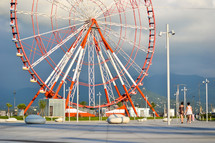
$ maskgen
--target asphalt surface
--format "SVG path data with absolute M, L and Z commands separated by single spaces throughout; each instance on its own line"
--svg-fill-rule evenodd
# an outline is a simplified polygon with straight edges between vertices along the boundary
M 215 122 L 205 122 L 195 121 L 190 124 L 185 123 L 181 125 L 178 120 L 173 120 L 170 126 L 167 125 L 167 123 L 160 120 L 149 120 L 145 122 L 132 121 L 128 124 L 109 124 L 103 121 L 101 122 L 74 122 L 58 123 L 52 122 L 48 122 L 45 124 L 26 124 L 23 122 L 9 123 L 5 122 L 0 124 L 0 141 L 5 143 L 10 142 L 20 143 L 21 142 L 25 143 L 34 142 L 43 142 L 47 143 L 52 142 L 61 143 L 65 142 L 90 143 L 107 143 L 105 142 L 112 143 L 165 143 L 215 143 Z

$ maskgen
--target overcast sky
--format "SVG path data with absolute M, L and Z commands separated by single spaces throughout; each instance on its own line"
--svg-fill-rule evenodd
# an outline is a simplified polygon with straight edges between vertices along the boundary
M 215 31 L 214 27 L 215 23 L 215 0 L 152 0 L 154 6 L 156 19 L 157 28 L 157 32 L 166 30 L 166 26 L 167 22 L 170 26 L 170 29 L 172 29 L 177 33 L 170 38 L 170 45 L 171 51 L 170 55 L 171 71 L 172 73 L 188 75 L 199 75 L 205 77 L 215 77 Z M 29 82 L 29 77 L 28 73 L 22 70 L 22 64 L 20 60 L 16 56 L 16 50 L 11 40 L 12 35 L 11 30 L 9 24 L 9 0 L 0 0 L 0 41 L 1 45 L 0 60 L 0 81 L 1 79 L 0 88 L 9 88 L 16 89 L 30 86 L 28 87 L 36 86 Z M 149 73 L 152 75 L 158 74 L 162 74 L 166 72 L 166 57 L 165 40 L 165 36 L 161 37 L 157 37 L 156 46 L 156 50 L 153 61 L 153 64 L 150 69 Z

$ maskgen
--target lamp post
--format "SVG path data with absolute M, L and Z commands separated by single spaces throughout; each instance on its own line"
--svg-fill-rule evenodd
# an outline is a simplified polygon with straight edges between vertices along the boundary
M 16 91 L 15 90 L 13 91 L 14 97 L 14 113 L 15 111 L 15 97 Z
M 180 85 L 186 86 L 184 85 L 186 84 L 177 84 L 177 90 L 175 94 L 173 95 L 176 96 L 176 115 L 177 119 L 178 117 L 179 113 L 178 115 L 179 111 L 179 97 L 180 89 Z
M 99 122 L 100 120 L 100 99 L 101 93 L 100 92 L 96 95 L 99 96 Z
M 201 83 L 198 84 L 199 91 L 198 89 L 199 101 L 199 115 L 201 112 L 201 106 L 200 93 L 200 89 Z
M 178 98 L 177 93 L 177 92 L 173 95 L 176 96 L 176 101 L 175 105 L 176 111 L 175 109 L 176 117 L 177 119 L 178 117 L 178 110 L 177 109 L 178 101 L 177 96 Z
M 78 116 L 79 112 L 79 78 L 81 70 L 79 68 L 77 75 L 77 115 L 76 113 L 77 117 L 77 123 L 79 120 L 79 114 Z
M 68 95 L 69 97 L 69 123 L 70 121 L 70 95 Z M 68 90 L 70 94 L 70 88 L 68 86 Z
M 159 36 L 162 36 L 162 34 L 166 34 L 166 40 L 167 56 L 167 96 L 168 112 L 168 125 L 170 125 L 170 71 L 169 56 L 169 39 L 170 35 L 175 35 L 175 33 L 172 29 L 172 31 L 169 31 L 169 24 L 167 24 L 166 27 L 166 32 L 161 32 L 160 31 Z
M 63 95 L 63 100 L 64 98 L 63 102 L 64 106 L 63 107 L 63 112 L 64 110 L 63 115 L 64 113 L 63 118 L 63 122 L 65 122 L 65 106 L 66 108 L 65 103 L 65 89 L 66 91 L 65 87 L 66 81 L 64 82 Z
M 180 90 L 183 91 L 184 91 L 184 114 L 186 110 L 186 98 L 187 94 L 186 96 L 187 89 L 184 85 L 184 89 Z M 186 116 L 185 117 L 186 119 Z
M 206 80 L 202 82 L 202 83 L 206 85 L 206 122 L 208 122 L 208 86 L 209 80 L 207 78 Z
M 69 120 L 70 123 L 70 94 L 68 94 L 69 98 L 69 103 L 68 101 L 69 104 L 67 112 L 69 115 L 68 114 Z M 66 91 L 69 93 L 71 91 L 69 86 L 68 89 Z M 67 103 L 67 105 L 68 105 L 68 104 Z
M 193 99 L 192 103 L 193 101 L 193 114 L 195 114 L 195 96 L 192 96 L 192 101 Z

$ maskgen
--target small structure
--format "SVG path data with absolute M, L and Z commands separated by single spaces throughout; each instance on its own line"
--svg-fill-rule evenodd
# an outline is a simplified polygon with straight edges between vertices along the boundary
M 6 111 L 0 111 L 0 116 L 6 116 Z
M 18 114 L 18 116 L 24 116 L 24 110 L 19 109 Z
M 69 113 L 70 115 L 70 117 L 75 117 L 77 116 L 77 109 L 76 109 L 72 107 L 69 108 L 71 109 L 66 109 L 66 113 L 65 111 L 66 115 L 65 113 L 66 117 L 69 117 Z M 94 114 L 90 114 L 90 113 L 79 110 L 78 111 L 79 117 L 95 117 L 95 115 Z
M 170 117 L 174 117 L 175 115 L 175 110 L 174 109 L 170 109 Z
M 126 109 L 125 105 L 122 106 L 116 109 L 109 111 L 108 110 L 105 114 L 106 117 L 109 117 L 110 115 L 117 114 L 124 115 L 125 117 L 125 107 Z
M 135 107 L 136 110 L 139 117 L 150 117 L 149 112 L 150 108 L 141 108 Z M 130 107 L 128 108 L 130 116 L 131 117 L 136 117 L 136 115 L 132 107 Z
M 64 103 L 64 99 L 44 99 L 46 102 L 45 115 L 48 116 L 55 117 L 64 116 L 64 112 L 65 108 Z

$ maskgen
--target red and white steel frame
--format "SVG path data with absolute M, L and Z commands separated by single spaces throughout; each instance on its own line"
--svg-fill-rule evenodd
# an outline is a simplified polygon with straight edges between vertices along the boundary
M 155 113 L 157 117 L 158 115 L 144 95 L 138 86 L 141 84 L 144 77 L 148 75 L 148 70 L 151 64 L 154 53 L 156 34 L 156 28 L 154 11 L 151 0 L 145 0 L 145 5 L 147 10 L 149 27 L 149 39 L 146 58 L 140 74 L 136 80 L 134 80 L 128 71 L 130 67 L 136 66 L 135 59 L 141 44 L 141 31 L 143 28 L 140 20 L 139 21 L 140 25 L 138 28 L 137 19 L 141 20 L 139 8 L 142 7 L 136 3 L 141 3 L 140 1 L 119 1 L 132 6 L 130 10 L 134 13 L 134 21 L 135 25 L 129 25 L 126 20 L 125 9 L 120 2 L 113 1 L 107 8 L 102 1 L 91 1 L 100 6 L 95 12 L 98 16 L 89 20 L 87 25 L 82 17 L 86 17 L 86 12 L 80 9 L 80 11 L 76 8 L 81 2 L 72 3 L 69 1 L 71 8 L 63 3 L 59 3 L 59 8 L 69 12 L 69 17 L 63 19 L 68 19 L 71 27 L 64 32 L 66 33 L 63 37 L 57 32 L 65 29 L 58 28 L 58 21 L 53 19 L 57 14 L 57 5 L 50 0 L 48 1 L 52 4 L 51 13 L 51 20 L 52 30 L 55 40 L 42 36 L 48 33 L 40 33 L 38 22 L 38 1 L 33 0 L 31 15 L 35 15 L 35 19 L 32 18 L 32 24 L 34 35 L 27 38 L 20 39 L 17 17 L 17 0 L 11 0 L 11 6 L 10 15 L 13 38 L 17 49 L 17 52 L 23 63 L 34 80 L 41 86 L 39 90 L 27 107 L 25 111 L 26 112 L 33 102 L 38 96 L 43 89 L 46 93 L 45 96 L 48 98 L 62 98 L 59 93 L 66 79 L 71 82 L 70 89 L 66 101 L 66 106 L 68 105 L 70 96 L 77 77 L 77 75 L 83 63 L 85 47 L 88 38 L 90 35 L 97 52 L 98 63 L 102 79 L 105 92 L 107 100 L 107 104 L 100 106 L 102 107 L 109 106 L 123 100 L 128 99 L 136 115 L 138 114 L 131 98 L 131 93 L 137 89 L 138 91 Z M 93 57 L 95 56 L 93 47 L 88 48 L 90 57 L 89 58 L 89 82 L 87 86 L 89 86 L 89 103 L 90 101 L 88 108 L 96 108 L 99 106 L 95 106 L 95 85 L 94 65 L 96 64 Z M 53 70 L 49 76 L 44 82 L 34 69 L 34 68 L 44 60 L 45 60 L 49 63 Z M 33 38 L 41 54 L 40 58 L 34 61 L 34 56 L 37 52 L 36 50 L 30 54 L 31 59 L 26 55 L 23 44 L 27 44 L 22 41 Z M 102 44 L 105 46 L 108 58 L 116 72 L 122 87 L 123 87 L 125 94 L 122 95 L 119 90 L 117 83 L 115 82 L 116 78 L 112 74 L 103 54 L 100 49 Z M 122 47 L 125 41 L 133 45 L 133 49 L 130 55 L 126 55 L 127 63 L 124 65 L 117 55 L 119 52 L 123 53 Z M 65 54 L 58 64 L 55 64 L 50 55 L 59 48 L 63 50 Z M 119 37 L 119 41 L 116 44 L 115 50 L 111 47 L 105 38 L 111 31 L 114 36 Z M 113 85 L 119 97 L 110 101 L 107 89 L 107 84 Z M 126 28 L 135 28 L 134 33 L 134 41 L 129 42 L 124 38 L 123 34 L 126 35 Z M 126 75 L 133 85 L 128 90 L 121 76 L 125 76 Z M 52 49 L 47 49 L 43 42 L 42 38 L 46 39 L 51 45 L 56 44 Z M 120 25 L 111 21 L 111 16 L 115 15 L 119 15 Z M 120 30 L 119 35 L 113 33 L 110 26 L 119 26 Z M 72 38 L 76 38 L 75 42 L 68 48 L 64 44 Z M 76 61 L 76 66 L 72 79 L 68 74 Z M 97 41 L 98 35 L 91 35 L 90 32 L 94 33 L 97 30 L 102 41 Z M 77 29 L 76 26 L 80 24 L 73 23 L 76 19 L 84 25 Z M 59 80 L 61 76 L 62 78 L 56 90 L 54 91 L 56 84 Z M 72 59 L 65 73 L 63 72 L 70 59 Z M 102 13 L 104 16 L 104 21 L 103 23 L 99 17 Z M 76 14 L 82 11 L 81 16 Z M 108 90 L 113 93 L 112 87 Z M 101 9 L 107 9 L 106 13 Z M 122 31 L 123 27 L 125 30 L 124 34 Z M 63 46 L 68 50 L 64 51 Z M 104 26 L 99 26 L 98 22 Z M 124 19 L 125 23 L 121 24 Z M 97 27 L 92 30 L 93 26 Z M 85 85 L 83 82 L 79 84 Z M 108 73 L 105 76 L 104 72 Z M 56 27 L 53 26 L 55 22 Z M 116 4 L 115 8 L 112 7 Z M 34 46 L 30 49 L 33 50 Z M 60 30 L 54 30 L 55 28 Z M 137 32 L 139 28 L 140 32 Z M 81 45 L 79 47 L 80 41 Z M 103 30 L 103 34 L 101 30 Z

